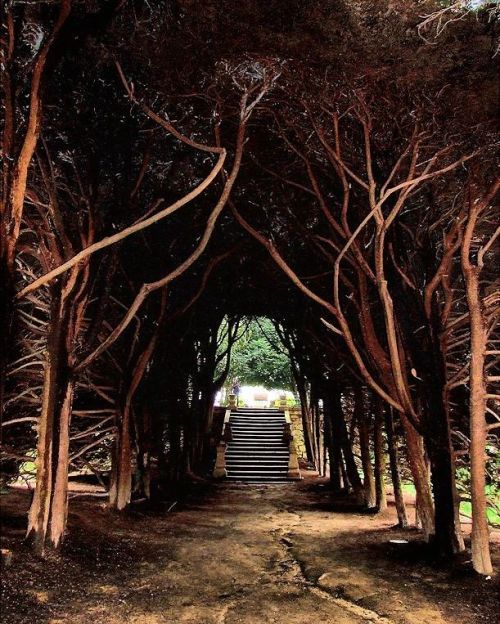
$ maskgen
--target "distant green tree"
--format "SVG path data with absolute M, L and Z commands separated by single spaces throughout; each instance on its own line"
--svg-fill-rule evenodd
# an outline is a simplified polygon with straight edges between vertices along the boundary
M 227 383 L 231 384 L 234 379 L 238 378 L 241 385 L 263 386 L 269 389 L 276 389 L 293 390 L 294 386 L 289 357 L 281 343 L 271 320 L 266 318 L 252 318 L 242 323 L 243 329 L 238 340 L 233 346 L 230 357 L 231 359 Z

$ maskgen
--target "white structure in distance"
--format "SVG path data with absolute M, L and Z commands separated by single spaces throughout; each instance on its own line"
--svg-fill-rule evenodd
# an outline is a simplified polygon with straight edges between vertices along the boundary
M 278 389 L 273 389 L 269 390 L 261 386 L 244 386 L 246 385 L 240 387 L 239 400 L 239 405 L 247 407 L 261 408 L 271 407 L 273 403 L 284 396 L 288 399 L 294 400 L 294 394 L 288 390 Z M 215 401 L 216 406 L 224 405 L 228 402 L 223 389 L 217 393 Z

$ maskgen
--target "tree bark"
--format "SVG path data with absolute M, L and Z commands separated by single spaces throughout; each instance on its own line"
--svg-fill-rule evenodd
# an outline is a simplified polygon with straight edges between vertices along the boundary
M 124 510 L 130 502 L 131 498 L 132 484 L 132 449 L 130 435 L 130 411 L 131 409 L 130 404 L 124 407 L 119 417 L 119 421 L 115 439 L 112 457 L 113 466 L 112 469 L 112 481 L 110 485 L 109 500 L 109 504 L 110 508 L 118 511 Z
M 341 449 L 339 439 L 333 433 L 333 423 L 335 419 L 335 412 L 333 408 L 333 402 L 331 397 L 327 393 L 323 399 L 324 412 L 325 434 L 328 451 L 330 471 L 330 486 L 334 493 L 340 493 L 342 489 L 341 461 Z
M 135 491 L 139 497 L 143 497 L 149 500 L 151 497 L 151 438 L 152 434 L 151 429 L 151 417 L 149 409 L 146 405 L 142 405 L 140 410 L 136 410 L 134 413 L 136 417 L 135 426 L 137 437 L 137 469 L 138 479 L 136 484 Z
M 338 411 L 338 417 L 336 420 L 336 426 L 334 432 L 340 440 L 343 454 L 348 482 L 354 494 L 356 500 L 358 504 L 364 504 L 364 499 L 363 484 L 359 475 L 354 456 L 351 442 L 349 438 L 346 422 L 339 394 L 336 400 Z
M 429 459 L 435 506 L 435 547 L 440 557 L 447 559 L 460 552 L 465 548 L 458 520 L 458 498 L 456 490 L 455 473 L 455 466 L 447 411 L 443 403 L 443 393 L 438 378 L 434 384 L 429 384 L 427 391 L 427 405 L 424 409 L 422 420 L 424 428 L 426 448 Z
M 370 452 L 370 426 L 369 422 L 370 416 L 366 409 L 363 387 L 357 387 L 355 391 L 355 412 L 358 425 L 361 456 L 364 477 L 363 481 L 364 501 L 367 508 L 372 509 L 376 507 L 376 496 L 374 475 Z
M 37 472 L 35 489 L 28 516 L 27 538 L 33 545 L 35 552 L 42 555 L 47 545 L 57 548 L 61 543 L 65 532 L 67 513 L 67 490 L 69 455 L 69 431 L 74 385 L 68 366 L 67 339 L 65 333 L 68 329 L 68 318 L 64 313 L 66 306 L 61 300 L 61 296 L 57 294 L 53 297 L 52 310 L 48 339 L 41 413 L 39 419 L 36 466 Z
M 314 462 L 314 457 L 312 441 L 312 436 L 311 419 L 310 408 L 307 395 L 307 390 L 304 382 L 300 377 L 300 372 L 298 372 L 295 379 L 300 399 L 301 407 L 301 415 L 306 453 L 307 458 L 309 462 Z
M 375 479 L 376 501 L 376 507 L 379 512 L 385 511 L 387 506 L 385 475 L 386 460 L 384 450 L 383 425 L 384 415 L 383 417 L 384 405 L 380 397 L 374 396 L 375 417 L 374 428 L 374 465 Z
M 405 416 L 401 413 L 401 418 L 405 434 L 408 458 L 416 491 L 419 504 L 419 516 L 426 541 L 430 541 L 435 534 L 434 507 L 429 479 L 422 438 Z
M 470 373 L 470 443 L 472 519 L 472 560 L 474 569 L 480 574 L 489 575 L 493 574 L 489 542 L 489 532 L 486 512 L 487 508 L 486 489 L 486 454 L 485 450 L 487 435 L 487 429 L 485 417 L 487 392 L 484 367 L 487 336 L 479 294 L 479 270 L 466 262 L 462 262 L 463 271 L 466 284 L 466 293 L 470 317 L 470 340 L 471 350 Z
M 59 424 L 59 445 L 57 457 L 57 464 L 55 470 L 55 478 L 50 523 L 50 534 L 49 543 L 52 548 L 57 549 L 61 544 L 65 534 L 68 510 L 68 482 L 69 460 L 70 428 L 74 390 L 74 382 L 71 376 L 68 375 L 63 385 L 62 400 L 60 409 L 60 413 L 56 418 Z
M 394 494 L 399 526 L 402 528 L 408 528 L 409 524 L 406 509 L 399 470 L 399 458 L 396 444 L 394 428 L 393 414 L 391 406 L 387 406 L 385 412 L 385 419 L 390 465 Z

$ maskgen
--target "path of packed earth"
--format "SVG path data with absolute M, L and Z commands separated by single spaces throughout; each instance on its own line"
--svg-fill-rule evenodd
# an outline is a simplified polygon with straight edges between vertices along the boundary
M 394 529 L 395 517 L 392 505 L 385 514 L 374 516 L 353 512 L 345 506 L 333 505 L 326 484 L 309 482 L 280 485 L 203 485 L 168 511 L 172 504 L 154 512 L 137 509 L 126 516 L 111 515 L 96 501 L 75 500 L 70 520 L 72 537 L 60 558 L 46 560 L 47 572 L 38 575 L 41 563 L 27 551 L 25 560 L 16 560 L 4 579 L 4 622 L 95 624 L 159 624 L 172 623 L 213 624 L 313 623 L 352 624 L 371 622 L 382 624 L 439 624 L 489 622 L 494 610 L 491 585 L 470 578 L 465 572 L 442 570 L 420 562 L 423 547 L 416 533 L 401 533 Z M 13 520 L 8 531 L 22 539 L 21 510 L 17 529 Z M 389 541 L 398 538 L 410 539 L 409 546 L 396 546 Z M 21 594 L 17 588 L 28 586 Z

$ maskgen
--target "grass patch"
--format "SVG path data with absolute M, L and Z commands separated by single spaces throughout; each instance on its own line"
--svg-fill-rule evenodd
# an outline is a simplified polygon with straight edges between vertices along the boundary
M 487 513 L 488 523 L 492 526 L 496 527 L 500 527 L 500 515 L 496 509 L 492 507 L 487 507 Z M 471 518 L 472 514 L 472 508 L 471 503 L 467 501 L 460 502 L 460 512 L 463 516 Z M 416 491 L 414 485 L 411 483 L 406 483 L 402 485 L 403 492 L 409 494 L 416 495 Z

